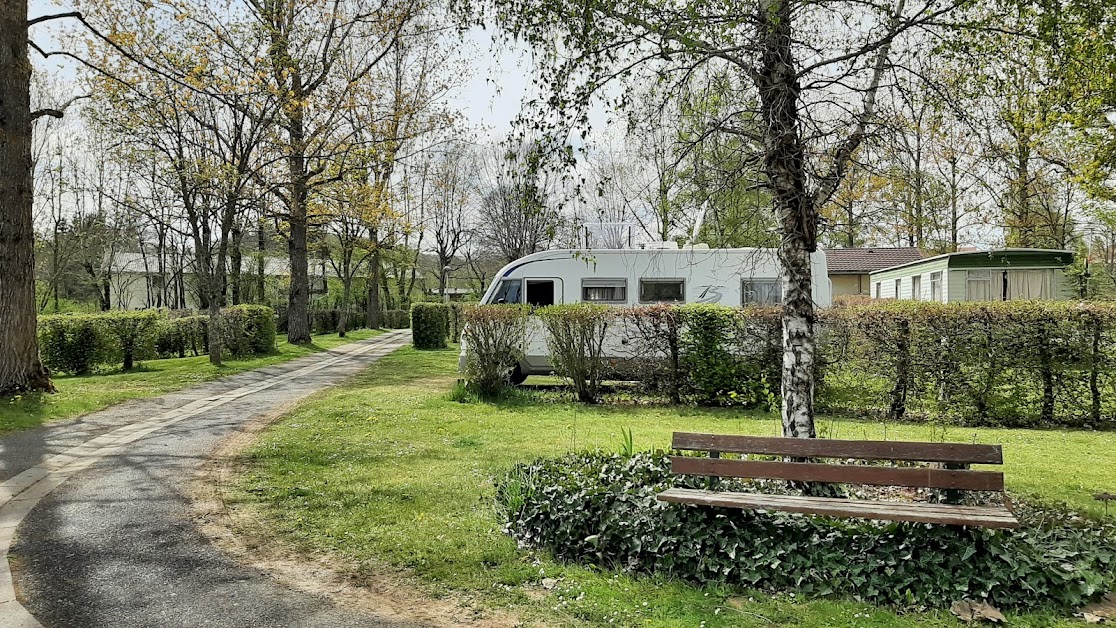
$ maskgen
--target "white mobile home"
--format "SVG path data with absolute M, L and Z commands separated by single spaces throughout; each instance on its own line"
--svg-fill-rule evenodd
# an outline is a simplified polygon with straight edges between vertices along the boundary
M 1057 300 L 1073 298 L 1073 289 L 1064 272 L 1065 267 L 1073 262 L 1073 251 L 1009 248 L 987 251 L 970 251 L 944 254 L 871 272 L 871 294 L 872 298 L 944 302 L 979 301 L 1001 301 L 1023 299 Z
M 773 305 L 782 302 L 782 286 L 779 276 L 779 263 L 774 249 L 711 249 L 704 245 L 679 248 L 660 242 L 662 248 L 546 251 L 521 258 L 501 269 L 480 302 L 487 304 L 526 304 L 534 306 L 584 302 L 623 306 L 657 303 L 717 303 L 729 306 L 748 304 Z M 531 322 L 529 326 L 526 354 L 516 378 L 551 372 L 546 345 L 539 322 Z M 825 254 L 819 251 L 812 254 L 813 298 L 818 307 L 828 307 L 831 303 L 830 283 L 827 275 Z M 619 341 L 607 343 L 619 349 Z

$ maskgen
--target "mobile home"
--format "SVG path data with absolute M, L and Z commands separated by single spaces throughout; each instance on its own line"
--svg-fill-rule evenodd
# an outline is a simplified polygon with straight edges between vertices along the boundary
M 871 296 L 875 298 L 942 302 L 981 301 L 1001 301 L 1023 299 L 1059 300 L 1074 298 L 1073 286 L 1064 273 L 1064 269 L 1073 262 L 1074 252 L 1063 250 L 1007 248 L 987 251 L 969 251 L 944 254 L 871 272 Z
M 666 242 L 649 248 L 590 250 L 569 249 L 540 252 L 517 260 L 502 268 L 480 301 L 485 304 L 526 304 L 539 307 L 557 304 L 584 302 L 623 306 L 658 303 L 717 303 L 730 306 L 749 304 L 774 305 L 782 302 L 782 285 L 779 275 L 779 263 L 774 249 L 712 249 L 704 245 L 677 247 Z M 540 323 L 531 321 L 524 356 L 515 379 L 534 374 L 551 373 L 546 344 Z M 828 307 L 831 303 L 830 283 L 827 275 L 825 254 L 819 251 L 812 254 L 813 298 L 818 307 Z M 606 344 L 620 352 L 623 338 L 616 338 Z M 463 345 L 461 357 L 463 365 L 466 349 Z

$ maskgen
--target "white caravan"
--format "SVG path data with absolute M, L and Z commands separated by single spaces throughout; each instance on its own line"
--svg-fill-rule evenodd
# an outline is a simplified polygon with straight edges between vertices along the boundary
M 773 305 L 781 302 L 782 293 L 776 249 L 713 249 L 701 244 L 679 248 L 670 243 L 659 243 L 643 249 L 572 249 L 545 251 L 521 258 L 502 268 L 480 301 L 484 304 L 526 304 L 536 307 L 565 303 L 587 302 L 619 306 L 628 306 L 658 303 L 717 303 L 729 306 L 748 304 Z M 539 321 L 529 321 L 525 355 L 513 377 L 517 382 L 529 375 L 551 374 L 545 335 Z M 831 291 L 824 252 L 818 251 L 811 255 L 814 302 L 819 307 L 831 306 Z M 609 357 L 621 358 L 624 343 L 622 338 L 606 342 L 606 351 L 618 353 Z M 459 364 L 464 367 L 466 348 L 463 342 Z

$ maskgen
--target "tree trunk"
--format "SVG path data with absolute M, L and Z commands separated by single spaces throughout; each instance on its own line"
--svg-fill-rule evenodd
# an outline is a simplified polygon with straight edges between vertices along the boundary
M 257 247 L 258 254 L 256 284 L 257 292 L 255 302 L 262 305 L 267 305 L 265 276 L 266 268 L 266 240 L 265 227 L 261 219 L 257 234 Z
M 813 403 L 813 383 L 815 356 L 814 324 L 815 314 L 811 288 L 812 274 L 810 255 L 816 248 L 816 208 L 806 189 L 805 157 L 800 132 L 797 100 L 800 92 L 792 52 L 792 13 L 789 0 L 762 0 L 758 17 L 763 38 L 761 63 L 755 78 L 759 89 L 765 139 L 765 167 L 781 232 L 778 252 L 784 289 L 783 310 L 782 420 L 784 437 L 815 438 Z
M 288 248 L 290 263 L 290 287 L 288 303 L 288 341 L 292 344 L 307 344 L 311 341 L 309 321 L 309 285 L 306 232 L 307 228 L 304 214 L 298 217 L 292 216 L 290 222 L 290 236 L 288 242 Z
M 32 391 L 54 391 L 49 374 L 41 362 L 38 349 L 34 275 L 34 240 L 32 206 L 32 178 L 30 92 L 30 62 L 28 58 L 27 0 L 6 0 L 0 7 L 0 200 L 0 327 L 3 331 L 3 339 L 0 343 L 0 395 Z
M 343 286 L 342 300 L 339 318 L 337 328 L 338 337 L 345 337 L 347 332 L 347 323 L 349 311 L 352 281 L 352 277 L 346 272 L 342 278 Z
M 381 327 L 382 319 L 381 303 L 379 293 L 381 269 L 381 256 L 379 248 L 375 248 L 370 263 L 369 277 L 367 283 L 367 308 L 366 317 L 367 327 L 371 329 L 377 329 Z
M 231 300 L 231 305 L 239 305 L 241 301 L 242 255 L 241 249 L 243 232 L 240 227 L 237 226 L 232 229 L 232 245 L 229 252 L 230 264 L 230 278 Z

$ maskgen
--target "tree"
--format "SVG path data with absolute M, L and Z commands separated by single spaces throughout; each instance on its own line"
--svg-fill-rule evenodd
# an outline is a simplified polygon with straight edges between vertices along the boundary
M 54 391 L 49 375 L 39 358 L 35 293 L 33 208 L 32 139 L 32 114 L 30 106 L 31 63 L 28 57 L 29 21 L 27 0 L 9 0 L 0 5 L 0 200 L 0 325 L 5 339 L 0 345 L 0 396 L 29 391 Z
M 779 257 L 784 287 L 783 322 L 782 419 L 785 436 L 814 437 L 813 396 L 815 349 L 810 254 L 817 249 L 819 209 L 830 199 L 848 170 L 851 158 L 876 123 L 877 96 L 896 55 L 911 54 L 924 43 L 920 34 L 948 20 L 961 3 L 942 0 L 880 2 L 779 0 L 740 0 L 724 3 L 685 2 L 681 5 L 644 0 L 492 0 L 486 5 L 510 35 L 530 42 L 543 57 L 538 78 L 551 92 L 542 101 L 566 114 L 555 124 L 553 113 L 537 109 L 536 126 L 561 135 L 570 123 L 584 123 L 590 103 L 618 79 L 637 78 L 639 71 L 681 84 L 703 71 L 723 71 L 733 80 L 732 114 L 712 121 L 713 131 L 741 137 L 757 145 L 779 232 Z M 856 28 L 842 21 L 856 15 Z
M 427 224 L 432 238 L 439 269 L 439 296 L 445 300 L 448 274 L 470 239 L 473 226 L 469 215 L 470 203 L 470 187 L 474 179 L 473 164 L 473 152 L 462 143 L 451 143 L 434 154 L 430 167 L 431 181 L 430 207 L 427 213 Z
M 552 150 L 537 142 L 526 142 L 509 147 L 494 147 L 487 159 L 482 160 L 482 176 L 478 214 L 477 233 L 509 262 L 544 249 L 556 236 L 561 223 L 561 216 L 556 207 L 555 190 L 556 182 L 546 163 Z

